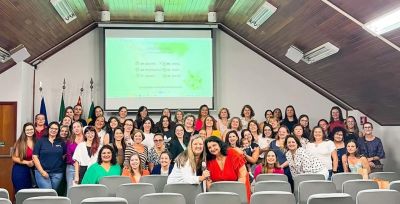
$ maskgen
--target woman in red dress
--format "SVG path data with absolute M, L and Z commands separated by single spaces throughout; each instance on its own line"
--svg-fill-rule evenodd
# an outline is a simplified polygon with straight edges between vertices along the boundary
M 210 187 L 212 182 L 223 181 L 238 181 L 244 183 L 246 187 L 247 195 L 247 199 L 250 204 L 250 195 L 251 193 L 250 188 L 249 175 L 245 166 L 246 162 L 243 156 L 239 154 L 236 150 L 228 147 L 219 137 L 211 136 L 205 140 L 206 151 L 207 163 L 207 168 L 210 173 L 210 178 L 208 179 L 207 186 Z

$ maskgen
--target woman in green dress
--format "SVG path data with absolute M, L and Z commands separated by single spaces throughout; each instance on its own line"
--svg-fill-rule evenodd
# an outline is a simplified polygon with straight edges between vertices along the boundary
M 97 163 L 96 163 L 89 167 L 84 176 L 82 182 L 82 184 L 98 184 L 101 179 L 106 176 L 117 176 L 121 175 L 121 167 L 117 164 L 116 155 L 113 149 L 110 145 L 104 145 L 99 151 Z

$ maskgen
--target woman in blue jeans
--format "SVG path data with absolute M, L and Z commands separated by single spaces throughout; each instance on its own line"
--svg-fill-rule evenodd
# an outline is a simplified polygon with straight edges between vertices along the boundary
M 64 165 L 64 157 L 66 153 L 66 149 L 65 144 L 59 136 L 59 126 L 58 122 L 51 122 L 48 127 L 48 135 L 43 137 L 35 144 L 33 152 L 33 159 L 35 166 L 35 177 L 38 187 L 41 188 L 53 189 L 57 190 L 61 181 L 63 177 Z

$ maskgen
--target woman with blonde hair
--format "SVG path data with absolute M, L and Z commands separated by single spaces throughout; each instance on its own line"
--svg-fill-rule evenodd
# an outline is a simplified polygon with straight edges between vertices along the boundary
M 144 169 L 143 168 L 140 159 L 139 154 L 135 152 L 133 152 L 130 157 L 129 159 L 129 163 L 128 168 L 124 168 L 122 174 L 122 176 L 125 176 L 129 177 L 132 183 L 138 183 L 140 180 L 141 176 L 148 175 L 150 174 L 148 170 Z
M 194 136 L 190 141 L 188 145 L 187 149 L 180 154 L 178 156 L 175 160 L 175 164 L 173 169 L 171 173 L 168 178 L 167 182 L 168 184 L 173 183 L 180 183 L 199 184 L 210 176 L 210 172 L 207 170 L 202 171 L 202 162 L 205 161 L 204 146 L 204 139 L 199 136 Z M 200 174 L 202 176 L 196 176 Z

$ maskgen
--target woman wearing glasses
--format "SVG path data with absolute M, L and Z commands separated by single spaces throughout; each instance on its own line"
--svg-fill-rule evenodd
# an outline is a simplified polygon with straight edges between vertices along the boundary
M 43 137 L 35 144 L 33 152 L 33 160 L 36 168 L 35 172 L 35 176 L 38 187 L 41 188 L 53 189 L 57 190 L 61 181 L 63 177 L 64 168 L 65 164 L 64 159 L 66 151 L 65 143 L 60 139 L 59 134 L 59 126 L 58 122 L 50 122 L 48 130 L 48 135 Z
M 153 138 L 154 146 L 151 148 L 150 149 L 148 153 L 149 167 L 149 171 L 151 172 L 156 165 L 160 164 L 160 157 L 161 153 L 165 151 L 166 149 L 164 142 L 164 136 L 161 134 L 163 133 L 156 133 Z
M 365 136 L 358 139 L 359 153 L 364 156 L 367 157 L 371 170 L 371 172 L 376 172 L 383 171 L 383 164 L 379 161 L 384 158 L 385 158 L 385 153 L 381 140 L 377 137 L 373 135 L 373 126 L 370 122 L 366 122 L 363 126 Z

